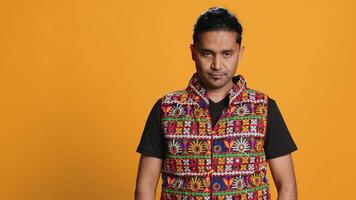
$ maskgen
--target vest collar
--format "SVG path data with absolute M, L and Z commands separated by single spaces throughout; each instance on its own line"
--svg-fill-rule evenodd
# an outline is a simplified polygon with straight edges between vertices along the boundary
M 235 103 L 238 98 L 237 98 L 243 91 L 247 89 L 247 84 L 245 79 L 241 74 L 237 74 L 239 75 L 236 75 L 232 78 L 233 84 L 232 88 L 230 89 L 228 93 L 229 97 L 229 104 Z M 209 99 L 207 95 L 206 89 L 201 83 L 198 76 L 197 72 L 195 72 L 192 76 L 187 87 L 187 89 L 189 88 L 197 95 L 208 105 L 209 103 Z

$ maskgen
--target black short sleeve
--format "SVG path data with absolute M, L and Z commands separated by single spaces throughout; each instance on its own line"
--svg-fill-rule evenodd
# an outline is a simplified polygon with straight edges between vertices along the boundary
M 265 140 L 264 145 L 267 160 L 282 156 L 290 153 L 298 149 L 289 131 L 281 113 L 277 105 L 275 100 L 271 98 L 268 98 L 267 121 L 267 127 Z
M 150 156 L 163 159 L 165 154 L 165 142 L 163 133 L 161 125 L 160 114 L 161 110 L 160 106 L 162 101 L 160 97 L 156 102 L 152 108 L 147 119 L 141 138 L 140 142 L 137 148 L 136 152 L 141 153 L 141 154 L 146 156 Z

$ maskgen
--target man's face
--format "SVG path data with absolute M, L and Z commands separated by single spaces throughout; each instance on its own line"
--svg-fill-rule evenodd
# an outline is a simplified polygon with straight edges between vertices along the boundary
M 236 32 L 222 31 L 210 31 L 201 33 L 200 37 L 200 41 L 196 43 L 196 45 L 191 44 L 190 48 L 192 54 L 192 58 L 195 62 L 196 69 L 200 79 L 204 85 L 208 89 L 219 89 L 227 86 L 232 83 L 232 79 L 235 74 L 240 55 L 238 55 L 242 53 L 243 48 L 240 49 L 240 45 L 236 41 Z

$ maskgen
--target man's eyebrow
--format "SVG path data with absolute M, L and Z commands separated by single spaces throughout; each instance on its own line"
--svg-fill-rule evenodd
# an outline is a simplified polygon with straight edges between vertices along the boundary
M 205 48 L 200 48 L 200 51 L 209 52 L 215 52 L 211 49 Z M 232 48 L 230 49 L 225 49 L 220 52 L 231 52 L 235 50 Z
M 207 52 L 205 51 L 210 52 L 215 52 L 211 49 L 205 48 L 200 48 L 199 47 L 200 51 L 204 51 Z
M 222 52 L 230 52 L 235 50 L 236 49 L 232 47 L 232 48 L 222 50 Z

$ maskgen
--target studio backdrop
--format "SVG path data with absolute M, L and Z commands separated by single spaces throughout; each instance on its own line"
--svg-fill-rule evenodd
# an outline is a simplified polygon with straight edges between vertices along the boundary
M 59 1 L 37 0 L 0 0 L 0 186 L 0 200 L 102 200 L 133 199 L 139 158 L 139 154 L 135 152 L 149 113 L 155 101 L 169 91 L 184 88 L 195 68 L 189 50 L 194 22 L 201 12 L 213 6 L 223 6 L 235 13 L 244 27 L 243 40 L 245 51 L 236 73 L 243 74 L 248 81 L 250 87 L 264 92 L 276 100 L 291 134 L 299 148 L 293 155 L 300 200 L 352 199 L 356 196 L 355 155 L 356 132 L 354 127 L 356 108 L 355 104 L 356 2 L 351 0 L 277 1 L 253 1 L 249 0 L 219 1 L 143 1 L 93 0 L 87 1 L 71 0 Z M 272 197 L 276 200 L 276 188 L 271 183 Z

